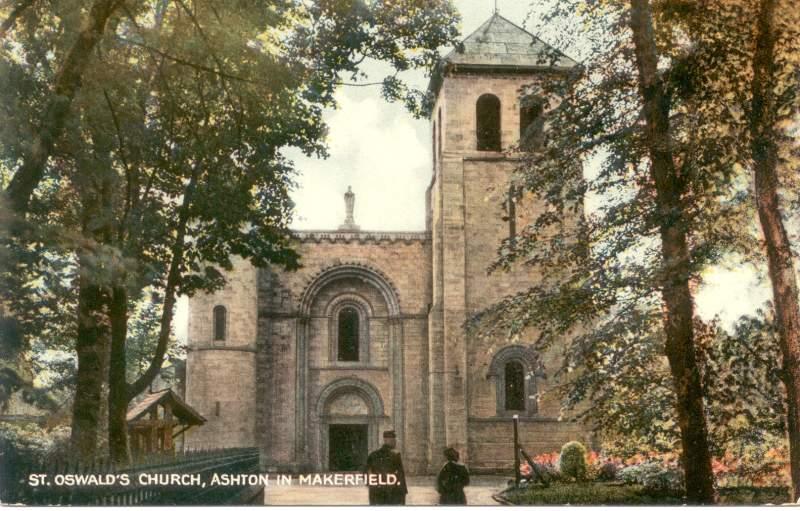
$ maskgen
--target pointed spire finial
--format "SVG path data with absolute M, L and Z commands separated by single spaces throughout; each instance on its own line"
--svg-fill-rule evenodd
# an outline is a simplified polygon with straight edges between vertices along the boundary
M 339 226 L 339 230 L 343 230 L 356 231 L 360 229 L 358 225 L 355 224 L 354 219 L 354 209 L 355 195 L 352 191 L 351 186 L 348 186 L 347 192 L 344 195 L 346 211 L 346 216 L 343 224 Z

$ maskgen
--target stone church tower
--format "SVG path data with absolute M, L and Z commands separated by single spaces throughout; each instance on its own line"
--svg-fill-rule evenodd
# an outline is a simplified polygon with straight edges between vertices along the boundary
M 518 158 L 521 133 L 529 149 L 536 149 L 548 100 L 523 105 L 519 98 L 520 87 L 536 82 L 541 73 L 564 72 L 576 64 L 561 54 L 551 66 L 551 48 L 496 13 L 441 61 L 429 88 L 437 96 L 432 116 L 432 180 L 427 192 L 426 230 L 418 232 L 363 231 L 355 224 L 353 191 L 346 193 L 347 216 L 336 231 L 296 231 L 295 238 L 304 267 L 296 272 L 256 268 L 238 260 L 225 288 L 215 294 L 194 296 L 190 301 L 187 401 L 209 419 L 208 424 L 187 433 L 187 446 L 259 446 L 264 470 L 358 470 L 369 451 L 379 446 L 382 429 L 395 429 L 408 473 L 430 473 L 440 468 L 444 446 L 455 446 L 475 473 L 513 467 L 511 416 L 519 415 L 521 442 L 529 453 L 550 452 L 572 439 L 587 440 L 588 434 L 578 423 L 560 418 L 558 398 L 546 392 L 552 381 L 546 376 L 560 366 L 556 349 L 543 356 L 530 348 L 535 332 L 527 342 L 473 338 L 464 331 L 465 322 L 474 314 L 507 295 L 524 289 L 537 281 L 530 271 L 486 274 L 502 239 L 531 214 L 529 210 L 500 207 Z

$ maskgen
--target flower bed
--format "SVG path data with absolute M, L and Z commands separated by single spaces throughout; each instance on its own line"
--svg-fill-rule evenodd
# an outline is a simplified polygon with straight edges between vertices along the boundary
M 678 454 L 672 453 L 646 453 L 623 459 L 590 451 L 585 454 L 585 470 L 575 468 L 574 452 L 580 451 L 573 441 L 561 454 L 556 452 L 540 454 L 531 459 L 535 470 L 525 460 L 519 469 L 524 479 L 520 488 L 511 488 L 502 494 L 510 502 L 520 504 L 673 504 L 682 502 L 683 490 L 683 472 L 680 467 Z M 788 502 L 788 465 L 785 452 L 772 450 L 756 458 L 738 457 L 729 454 L 712 460 L 720 504 L 780 504 Z

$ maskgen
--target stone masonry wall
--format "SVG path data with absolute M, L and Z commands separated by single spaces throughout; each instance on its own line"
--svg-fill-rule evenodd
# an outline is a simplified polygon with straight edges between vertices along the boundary
M 321 392 L 330 384 L 347 378 L 365 382 L 376 390 L 383 404 L 384 416 L 376 422 L 379 429 L 400 427 L 394 420 L 396 410 L 401 413 L 404 436 L 400 445 L 409 471 L 413 472 L 424 466 L 427 452 L 426 429 L 427 403 L 422 375 L 427 370 L 427 312 L 430 299 L 430 245 L 426 234 L 336 233 L 302 233 L 297 246 L 304 267 L 298 271 L 261 270 L 259 291 L 258 420 L 258 439 L 267 460 L 267 469 L 323 469 L 324 445 L 322 435 L 325 424 L 316 416 Z M 369 356 L 367 363 L 342 363 L 330 359 L 330 304 L 343 295 L 355 296 L 369 304 Z M 392 319 L 383 296 L 370 282 L 351 277 L 338 278 L 318 289 L 306 317 L 299 306 L 307 288 L 329 269 L 349 265 L 363 268 L 388 282 L 399 301 L 400 317 Z M 399 337 L 399 361 L 390 341 Z
M 452 73 L 445 78 L 435 110 L 437 119 L 441 108 L 444 129 L 434 182 L 431 187 L 431 222 L 433 229 L 435 272 L 437 250 L 444 250 L 442 292 L 434 290 L 434 311 L 439 303 L 437 296 L 450 297 L 450 303 L 443 299 L 442 324 L 447 328 L 447 316 L 451 316 L 451 333 L 459 316 L 464 320 L 508 295 L 526 289 L 539 278 L 527 268 L 516 268 L 509 273 L 499 272 L 488 275 L 488 267 L 496 258 L 501 241 L 509 235 L 509 223 L 504 219 L 503 198 L 508 189 L 509 177 L 518 161 L 512 153 L 476 152 L 476 101 L 482 94 L 495 94 L 501 101 L 501 143 L 505 149 L 517 144 L 519 136 L 519 91 L 522 86 L 534 82 L 536 77 L 521 75 Z M 444 334 L 445 360 L 465 358 L 466 373 L 463 378 L 467 404 L 468 458 L 470 465 L 483 470 L 509 468 L 511 464 L 503 449 L 512 454 L 509 418 L 497 418 L 496 380 L 488 375 L 492 358 L 500 349 L 509 344 L 509 340 L 468 338 L 462 329 L 463 345 L 454 334 Z M 555 382 L 552 374 L 560 367 L 563 344 L 557 344 L 541 356 L 546 378 L 536 377 L 536 387 L 541 396 L 536 416 L 523 419 L 525 427 L 522 442 L 531 454 L 558 449 L 566 440 L 587 438 L 584 427 L 561 416 L 559 397 L 550 390 Z M 536 212 L 537 205 L 527 196 L 517 208 L 517 230 Z M 536 338 L 537 332 L 530 331 L 516 342 L 530 345 Z M 451 407 L 450 396 L 444 395 L 444 407 Z M 444 420 L 449 423 L 453 419 L 445 414 Z M 437 342 L 432 337 L 431 347 Z M 448 434 L 447 443 L 452 443 Z
M 209 294 L 199 293 L 189 299 L 188 346 L 186 377 L 186 401 L 207 419 L 207 424 L 188 430 L 186 434 L 186 446 L 190 448 L 221 446 L 230 447 L 254 445 L 255 421 L 255 349 L 256 327 L 256 270 L 246 261 L 235 257 L 233 261 L 233 270 L 227 273 L 227 282 L 224 288 L 215 293 Z M 224 305 L 227 311 L 226 341 L 213 341 L 213 308 L 218 305 Z

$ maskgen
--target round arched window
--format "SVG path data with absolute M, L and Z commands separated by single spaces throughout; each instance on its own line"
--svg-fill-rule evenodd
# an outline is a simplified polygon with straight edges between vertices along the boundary
M 525 410 L 525 379 L 524 374 L 525 372 L 523 364 L 519 361 L 510 361 L 505 364 L 504 372 L 505 398 L 505 410 L 521 411 Z
M 497 416 L 508 416 L 517 415 L 530 417 L 538 413 L 538 393 L 536 385 L 536 377 L 545 377 L 543 364 L 538 355 L 531 348 L 520 345 L 510 345 L 502 348 L 494 356 L 490 364 L 488 376 L 493 378 L 495 382 Z
M 358 312 L 354 308 L 346 307 L 339 311 L 338 318 L 338 334 L 337 359 L 340 361 L 359 361 L 359 326 L 360 320 Z
M 530 151 L 538 150 L 544 147 L 544 127 L 543 102 L 535 99 L 529 99 L 520 109 L 520 146 L 523 150 Z
M 485 94 L 480 96 L 477 102 L 476 107 L 477 151 L 501 151 L 501 104 L 499 98 L 492 94 Z

